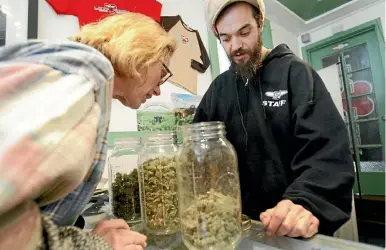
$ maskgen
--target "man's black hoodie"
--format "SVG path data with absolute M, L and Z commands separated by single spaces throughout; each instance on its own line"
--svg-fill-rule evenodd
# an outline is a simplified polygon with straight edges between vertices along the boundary
M 206 121 L 222 121 L 226 124 L 227 137 L 236 149 L 238 156 L 243 212 L 254 219 L 259 219 L 260 213 L 277 205 L 280 200 L 287 199 L 308 209 L 320 220 L 319 233 L 331 235 L 350 218 L 352 206 L 352 191 L 354 180 L 354 171 L 353 160 L 350 153 L 348 135 L 345 125 L 330 95 L 318 74 L 307 64 L 292 53 L 285 44 L 277 46 L 264 60 L 263 64 L 252 79 L 244 79 L 236 73 L 234 66 L 216 78 L 204 96 L 196 112 L 195 122 Z

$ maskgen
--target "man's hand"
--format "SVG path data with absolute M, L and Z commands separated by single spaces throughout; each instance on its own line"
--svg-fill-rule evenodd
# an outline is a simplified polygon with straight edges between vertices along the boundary
M 96 227 L 91 232 L 100 236 L 110 244 L 114 250 L 143 250 L 146 246 L 146 236 L 134 231 L 131 231 L 128 225 L 124 220 L 120 219 L 114 219 L 110 220 L 105 220 L 98 223 Z
M 299 237 L 310 238 L 318 232 L 319 220 L 310 212 L 303 207 L 295 204 L 289 200 L 284 200 L 279 202 L 275 208 L 269 209 L 264 212 L 260 214 L 260 219 L 264 226 L 268 236 L 276 235 L 278 236 Z

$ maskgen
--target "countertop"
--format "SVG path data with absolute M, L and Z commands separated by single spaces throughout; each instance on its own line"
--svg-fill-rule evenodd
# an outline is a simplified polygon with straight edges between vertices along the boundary
M 336 238 L 322 235 L 317 235 L 310 239 L 305 240 L 274 236 L 270 237 L 266 235 L 263 229 L 263 225 L 257 221 L 252 221 L 250 230 L 244 232 L 243 237 L 237 249 L 240 250 L 261 250 L 265 249 L 269 250 L 276 249 L 303 250 L 334 250 L 338 249 L 351 250 L 368 250 L 372 249 L 376 250 L 384 249 L 379 247 Z M 181 235 L 179 233 L 169 236 L 155 236 L 147 234 L 148 240 L 147 239 L 148 246 L 145 250 L 187 250 L 182 241 Z M 93 210 L 97 213 L 91 212 L 94 216 L 90 217 L 86 216 L 86 224 L 84 230 L 89 231 L 100 221 L 108 218 L 107 214 L 105 213 L 100 214 L 100 206 L 95 206 L 98 204 L 94 204 L 95 208 Z M 132 227 L 133 230 L 142 231 L 141 229 L 137 230 Z
M 245 233 L 241 242 L 239 245 L 238 250 L 264 250 L 262 249 L 271 250 L 276 249 L 305 250 L 333 250 L 337 249 L 352 250 L 368 250 L 373 249 L 377 250 L 383 248 L 340 239 L 321 235 L 317 235 L 308 240 L 303 240 L 284 237 L 270 237 L 266 235 L 260 222 L 253 221 L 251 230 Z M 181 239 L 180 234 L 169 236 L 154 236 L 148 235 L 148 246 L 145 250 L 158 250 L 162 249 L 175 250 L 187 250 Z

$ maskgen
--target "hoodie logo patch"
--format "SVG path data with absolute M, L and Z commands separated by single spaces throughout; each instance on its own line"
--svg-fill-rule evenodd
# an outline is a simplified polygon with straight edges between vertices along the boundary
M 281 97 L 289 93 L 288 92 L 287 90 L 280 90 L 278 91 L 269 91 L 264 94 L 268 97 L 270 97 L 274 100 L 276 100 L 276 101 L 281 99 Z
M 281 90 L 277 91 L 267 91 L 265 94 L 265 96 L 272 98 L 272 101 L 265 101 L 264 99 L 263 104 L 264 106 L 273 107 L 280 107 L 285 105 L 286 104 L 286 100 L 281 100 L 282 97 L 288 94 L 288 91 L 286 90 Z

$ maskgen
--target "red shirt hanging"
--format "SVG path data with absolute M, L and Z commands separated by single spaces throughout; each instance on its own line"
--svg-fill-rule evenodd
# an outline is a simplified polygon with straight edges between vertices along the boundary
M 78 17 L 80 26 L 93 22 L 97 21 L 108 15 L 115 13 L 132 12 L 140 13 L 148 16 L 159 22 L 161 14 L 162 4 L 155 0 L 45 0 L 50 4 L 57 14 L 73 15 Z

